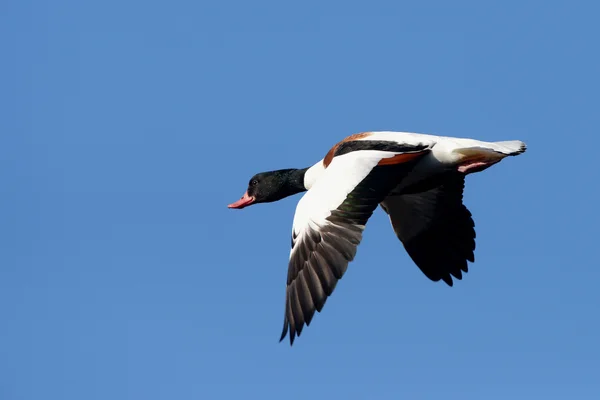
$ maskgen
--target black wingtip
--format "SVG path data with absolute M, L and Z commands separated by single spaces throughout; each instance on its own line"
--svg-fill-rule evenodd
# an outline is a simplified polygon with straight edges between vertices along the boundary
M 286 336 L 288 332 L 288 323 L 287 319 L 285 319 L 283 328 L 279 341 L 280 342 L 284 341 L 283 340 Z
M 449 274 L 442 276 L 442 280 L 450 287 L 454 286 L 453 285 L 453 281 Z
M 289 323 L 287 319 L 287 317 L 284 321 L 284 326 L 280 337 L 279 342 L 280 343 L 284 340 L 288 333 L 289 327 Z M 295 336 L 293 332 L 290 332 L 290 336 L 289 334 L 290 340 L 290 346 L 292 346 L 295 338 Z
M 287 334 L 287 330 L 285 330 L 282 334 L 279 340 L 279 343 L 281 343 L 285 338 Z M 290 334 L 290 348 L 293 345 L 295 337 L 293 337 L 295 336 Z

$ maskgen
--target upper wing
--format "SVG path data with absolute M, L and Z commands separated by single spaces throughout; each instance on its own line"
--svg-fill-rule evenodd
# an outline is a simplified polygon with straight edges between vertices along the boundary
M 453 285 L 451 274 L 457 279 L 462 279 L 462 272 L 468 272 L 467 261 L 474 262 L 475 237 L 474 223 L 470 212 L 462 203 L 465 175 L 456 173 L 446 175 L 440 185 L 422 192 L 389 196 L 382 202 L 381 206 L 389 215 L 391 223 L 396 234 L 403 244 L 410 257 L 428 278 L 434 281 L 444 280 L 449 286 Z
M 300 335 L 305 324 L 309 325 L 316 310 L 320 312 L 326 301 L 345 272 L 349 262 L 353 260 L 366 223 L 378 205 L 395 185 L 408 173 L 419 158 L 430 150 L 430 145 L 419 144 L 405 147 L 403 151 L 363 150 L 348 151 L 343 145 L 338 148 L 339 153 L 333 157 L 328 167 L 305 195 L 299 201 L 294 218 L 290 256 L 287 281 L 284 325 L 280 341 L 290 332 L 290 344 L 293 344 L 295 335 Z
M 415 148 L 421 146 L 426 146 L 431 147 L 437 143 L 439 137 L 431 135 L 405 132 L 383 131 L 375 131 L 371 132 L 364 132 L 351 135 L 345 138 L 332 147 L 323 159 L 323 165 L 327 168 L 335 156 L 339 156 L 350 152 L 364 150 L 375 150 L 400 153 L 410 152 Z

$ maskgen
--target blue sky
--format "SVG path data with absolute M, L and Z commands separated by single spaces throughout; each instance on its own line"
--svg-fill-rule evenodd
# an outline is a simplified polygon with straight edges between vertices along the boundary
M 232 1 L 4 1 L 0 7 L 0 108 L 0 225 L 0 398 L 8 400 L 61 399 L 340 399 L 531 399 L 598 398 L 600 391 L 598 209 L 599 92 L 598 5 L 591 1 L 446 1 L 320 2 Z M 477 229 L 476 261 L 464 279 L 451 288 L 429 281 L 409 259 L 380 209 L 370 221 L 357 256 L 324 309 L 292 347 L 278 341 L 282 323 L 291 223 L 298 196 L 234 212 L 225 206 L 240 197 L 254 172 L 312 165 L 340 138 L 365 130 L 402 130 L 492 140 L 523 139 L 530 150 L 467 180 L 465 202 L 474 215 Z

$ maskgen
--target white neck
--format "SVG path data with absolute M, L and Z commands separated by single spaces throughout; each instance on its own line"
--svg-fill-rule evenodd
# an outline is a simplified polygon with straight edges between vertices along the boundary
M 308 169 L 305 174 L 304 179 L 304 185 L 307 190 L 309 190 L 317 180 L 321 176 L 325 169 L 323 164 L 323 160 L 320 160 Z

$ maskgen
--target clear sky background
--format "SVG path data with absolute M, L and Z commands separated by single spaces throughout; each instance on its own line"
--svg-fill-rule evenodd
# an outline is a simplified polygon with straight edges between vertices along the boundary
M 600 6 L 594 1 L 301 1 L 6 1 L 0 3 L 0 393 L 1 400 L 184 399 L 600 399 L 600 344 L 599 178 Z M 278 342 L 282 321 L 292 218 L 299 195 L 274 204 L 229 211 L 225 206 L 240 197 L 253 173 L 272 169 L 309 166 L 324 156 L 331 145 L 349 134 L 368 130 L 401 130 L 492 140 L 523 139 L 529 151 L 468 179 L 464 200 L 474 215 L 477 229 L 476 261 L 464 279 L 451 288 L 428 280 L 409 259 L 381 209 L 370 220 L 357 256 L 324 309 L 292 347 Z

